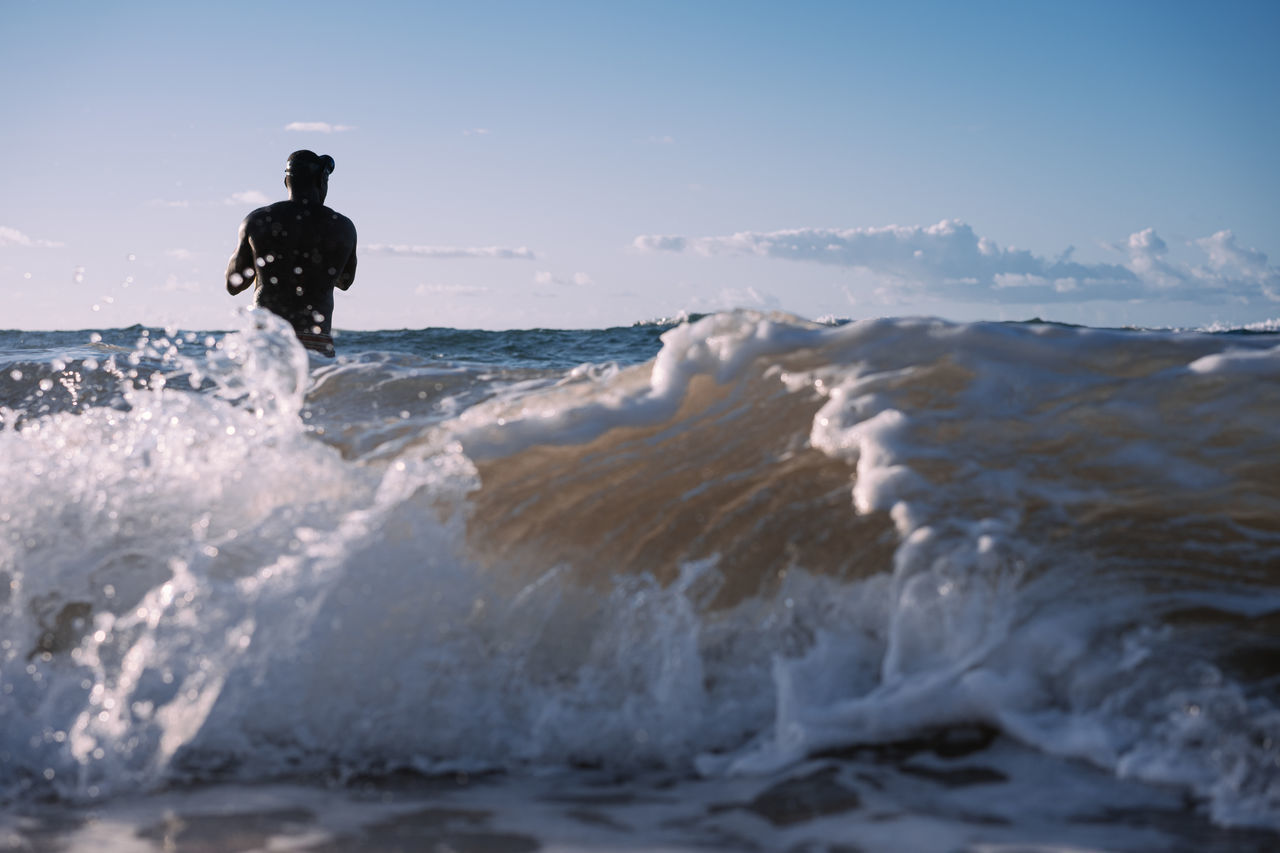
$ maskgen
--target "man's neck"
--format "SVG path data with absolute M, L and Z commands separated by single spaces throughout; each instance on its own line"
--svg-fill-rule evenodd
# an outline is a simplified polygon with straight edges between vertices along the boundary
M 325 196 L 319 191 L 314 189 L 300 190 L 291 188 L 289 192 L 289 200 L 295 202 L 316 206 L 323 206 Z

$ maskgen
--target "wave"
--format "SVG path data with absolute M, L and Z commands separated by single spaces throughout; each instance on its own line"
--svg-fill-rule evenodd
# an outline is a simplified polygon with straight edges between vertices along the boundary
M 245 327 L 210 341 L 152 337 L 134 352 L 31 362 L 1 389 L 0 461 L 8 487 L 0 498 L 0 633 L 5 794 L 89 797 L 185 778 L 264 778 L 298 772 L 593 765 L 624 772 L 655 765 L 712 774 L 766 772 L 807 756 L 973 722 L 996 727 L 1045 751 L 1196 791 L 1219 822 L 1280 826 L 1280 680 L 1270 662 L 1280 650 L 1280 342 L 1273 336 L 1095 330 L 1042 324 L 956 324 L 924 319 L 869 320 L 834 326 L 739 311 L 668 328 L 652 362 L 597 361 L 572 368 L 458 361 L 407 352 L 363 351 L 331 363 L 312 362 L 275 318 L 251 315 Z

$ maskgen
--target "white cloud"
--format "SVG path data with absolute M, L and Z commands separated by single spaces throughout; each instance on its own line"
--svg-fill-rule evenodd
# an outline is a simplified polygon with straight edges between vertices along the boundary
M 16 229 L 0 225 L 0 246 L 18 246 L 30 248 L 59 248 L 66 245 L 60 242 L 32 238 L 26 234 Z
M 156 198 L 148 201 L 147 205 L 152 207 L 173 208 L 188 208 L 190 205 L 189 201 L 183 200 L 168 200 Z
M 179 260 L 188 260 L 195 256 L 193 254 L 190 250 L 183 248 L 175 248 L 164 251 L 166 256 Z
M 688 303 L 688 309 L 697 313 L 730 310 L 738 308 L 751 308 L 768 311 L 781 309 L 781 302 L 777 296 L 771 293 L 758 291 L 755 287 L 749 286 L 741 289 L 725 287 L 714 296 L 693 296 Z
M 1253 282 L 1273 300 L 1280 300 L 1280 276 L 1276 267 L 1269 265 L 1267 255 L 1255 249 L 1240 247 L 1236 243 L 1234 234 L 1227 229 L 1194 242 L 1208 255 L 1208 264 L 1211 274 L 1229 279 L 1240 279 Z
M 471 128 L 463 131 L 464 136 L 481 136 L 490 134 L 490 130 L 486 128 Z
M 720 298 L 725 304 L 736 307 L 747 306 L 765 309 L 777 309 L 781 307 L 780 300 L 774 295 L 770 293 L 761 293 L 754 288 L 749 286 L 743 290 L 729 288 L 721 289 Z
M 662 251 L 681 252 L 685 250 L 689 242 L 685 237 L 670 235 L 643 235 L 635 238 L 632 245 L 637 250 L 648 252 L 658 252 Z
M 525 247 L 512 248 L 496 247 L 462 247 L 385 244 L 372 244 L 363 248 L 364 252 L 374 254 L 442 259 L 476 258 L 533 260 L 537 257 L 531 250 Z
M 957 299 L 991 299 L 1016 302 L 1170 299 L 1207 302 L 1261 298 L 1280 301 L 1280 268 L 1269 265 L 1265 253 L 1237 245 L 1233 234 L 1227 230 L 1189 244 L 1207 254 L 1208 265 L 1194 265 L 1169 258 L 1167 245 L 1151 228 L 1137 233 L 1113 248 L 1127 255 L 1125 263 L 1083 263 L 1072 260 L 1072 247 L 1056 258 L 1045 258 L 1024 250 L 1003 248 L 956 219 L 929 226 L 895 226 L 847 229 L 808 228 L 768 232 L 742 232 L 728 236 L 691 238 L 675 235 L 641 235 L 632 242 L 635 249 L 650 252 L 695 252 L 705 255 L 747 255 L 826 264 L 862 270 L 901 292 L 915 292 Z
M 332 124 L 325 122 L 290 122 L 284 129 L 291 132 L 298 132 L 321 133 L 325 134 L 345 132 L 355 130 L 354 126 L 338 124 Z
M 254 205 L 259 206 L 269 204 L 271 200 L 265 193 L 257 190 L 248 190 L 234 193 L 231 196 L 224 200 L 224 204 L 231 205 Z
M 534 280 L 535 284 L 542 285 L 554 284 L 562 286 L 585 287 L 593 286 L 594 282 L 589 275 L 583 272 L 576 272 L 568 279 L 554 276 L 549 270 L 535 273 Z

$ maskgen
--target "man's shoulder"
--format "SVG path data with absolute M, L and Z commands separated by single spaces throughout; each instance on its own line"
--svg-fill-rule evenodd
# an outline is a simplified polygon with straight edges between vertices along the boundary
M 273 203 L 253 210 L 245 217 L 245 222 L 263 220 L 274 215 L 282 213 L 289 202 L 285 200 Z
M 325 214 L 330 216 L 333 222 L 344 231 L 355 232 L 354 223 L 349 218 L 335 210 L 326 206 L 324 209 Z
M 351 220 L 344 215 L 330 207 L 324 205 L 323 210 L 325 214 L 329 215 L 336 221 L 348 224 L 352 224 Z

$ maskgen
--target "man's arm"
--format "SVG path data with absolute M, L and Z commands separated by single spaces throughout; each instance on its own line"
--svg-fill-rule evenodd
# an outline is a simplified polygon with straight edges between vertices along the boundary
M 353 224 L 348 220 L 348 227 L 350 251 L 349 258 L 335 281 L 335 287 L 345 291 L 350 287 L 354 280 L 357 265 L 356 248 L 356 232 Z
M 239 241 L 237 249 L 230 260 L 226 272 L 226 286 L 228 293 L 234 296 L 245 290 L 253 284 L 256 273 L 255 259 L 247 234 L 248 216 L 239 227 Z

